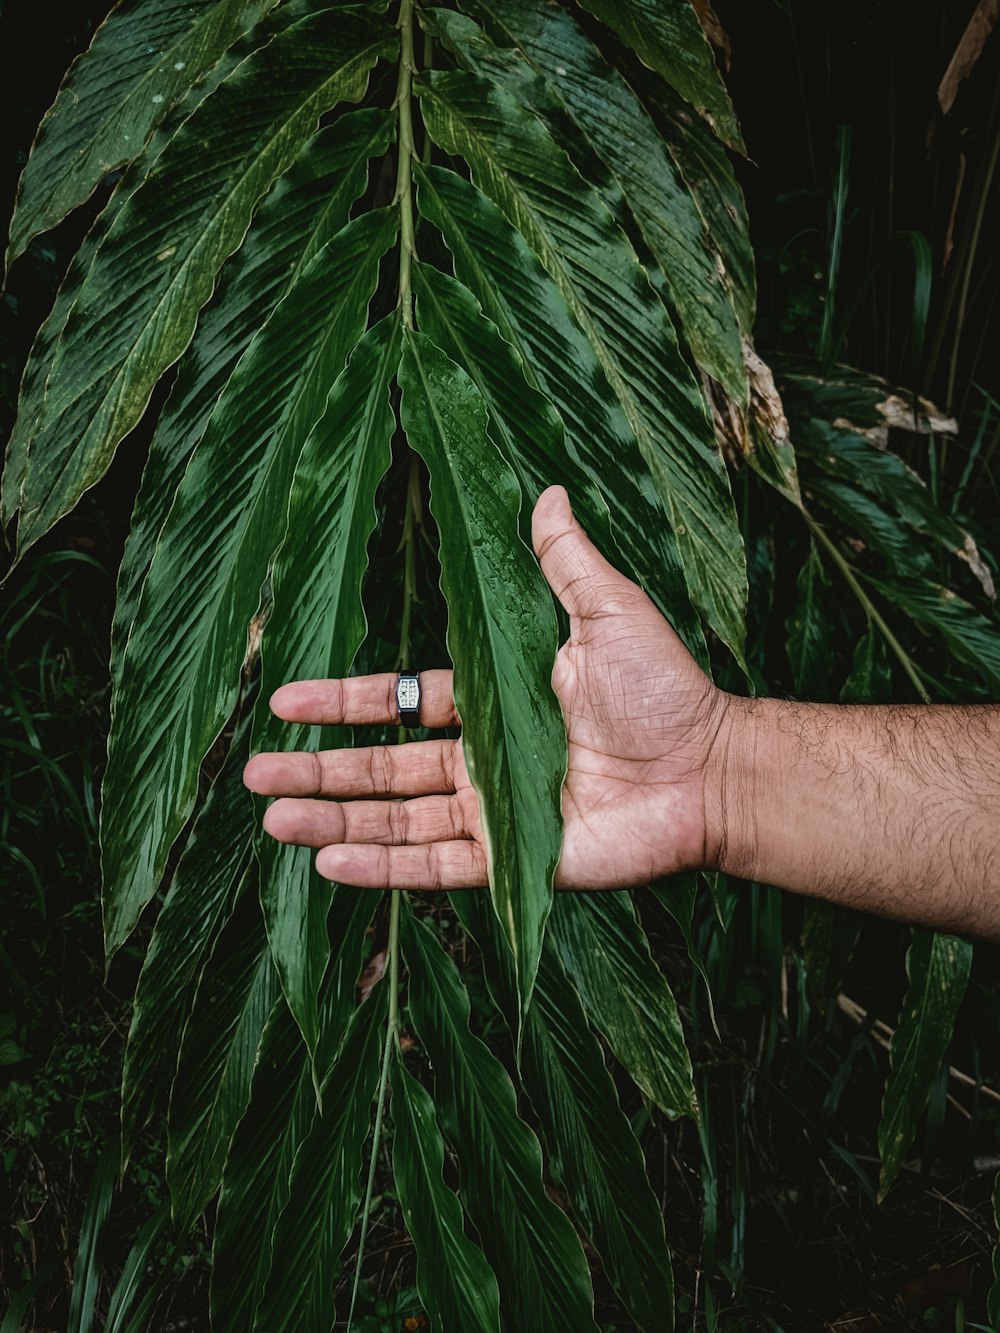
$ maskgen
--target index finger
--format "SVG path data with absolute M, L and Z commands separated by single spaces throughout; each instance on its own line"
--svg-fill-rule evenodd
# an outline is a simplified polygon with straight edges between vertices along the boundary
M 300 681 L 281 686 L 270 698 L 270 707 L 277 716 L 287 721 L 318 725 L 361 725 L 394 724 L 400 721 L 396 703 L 397 673 L 382 674 L 336 679 Z M 420 671 L 420 699 L 419 716 L 421 725 L 432 728 L 459 726 L 452 693 L 452 672 L 448 670 Z

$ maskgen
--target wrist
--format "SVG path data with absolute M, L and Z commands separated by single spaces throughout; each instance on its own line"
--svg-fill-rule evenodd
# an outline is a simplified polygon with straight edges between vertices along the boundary
M 705 869 L 722 871 L 742 878 L 755 879 L 758 862 L 763 800 L 767 795 L 758 780 L 758 774 L 766 763 L 770 731 L 768 701 L 723 694 L 722 718 L 706 764 L 705 777 Z

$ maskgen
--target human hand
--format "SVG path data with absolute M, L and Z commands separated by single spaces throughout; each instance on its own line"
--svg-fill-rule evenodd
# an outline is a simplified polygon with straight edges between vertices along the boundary
M 568 737 L 568 769 L 563 792 L 564 846 L 555 881 L 559 889 L 618 888 L 647 882 L 664 874 L 717 864 L 719 835 L 711 832 L 716 744 L 726 716 L 728 697 L 711 683 L 646 595 L 602 557 L 572 516 L 565 490 L 554 486 L 542 494 L 533 513 L 532 538 L 543 573 L 570 617 L 570 637 L 558 653 L 551 681 L 563 711 Z M 431 889 L 485 886 L 487 862 L 477 803 L 458 741 L 438 739 L 399 746 L 254 756 L 245 767 L 245 783 L 256 793 L 278 797 L 263 817 L 266 831 L 281 841 L 318 848 L 317 868 L 327 879 L 363 887 Z M 271 709 L 284 720 L 314 724 L 375 724 L 395 721 L 395 674 L 287 684 L 272 696 Z M 457 725 L 449 670 L 421 672 L 421 720 L 430 729 Z

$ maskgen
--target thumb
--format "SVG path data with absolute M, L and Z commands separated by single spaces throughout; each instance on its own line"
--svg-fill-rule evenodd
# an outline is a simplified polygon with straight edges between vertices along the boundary
M 635 586 L 602 556 L 573 516 L 566 490 L 560 486 L 551 486 L 542 493 L 535 506 L 532 518 L 532 542 L 546 580 L 569 615 L 584 619 L 621 607 L 622 595 L 635 591 Z

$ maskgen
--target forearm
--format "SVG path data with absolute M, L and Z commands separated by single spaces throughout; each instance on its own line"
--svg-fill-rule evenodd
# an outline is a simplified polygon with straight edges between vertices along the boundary
M 716 750 L 705 816 L 717 831 L 712 860 L 730 873 L 905 921 L 1000 940 L 1000 707 L 836 706 L 731 698 Z

